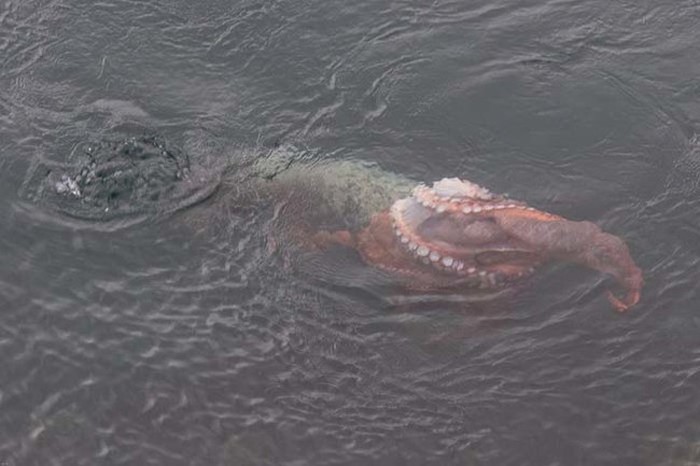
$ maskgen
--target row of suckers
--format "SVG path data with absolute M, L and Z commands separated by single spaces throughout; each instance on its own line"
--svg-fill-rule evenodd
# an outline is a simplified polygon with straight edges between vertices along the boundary
M 438 248 L 419 236 L 407 220 L 407 213 L 417 218 L 417 223 L 435 214 L 477 215 L 495 210 L 514 209 L 535 211 L 523 203 L 509 200 L 502 196 L 496 196 L 486 189 L 474 183 L 456 178 L 445 178 L 428 187 L 422 184 L 413 189 L 411 196 L 397 200 L 390 209 L 394 231 L 398 243 L 412 256 L 422 264 L 429 265 L 441 271 L 467 278 L 474 278 L 482 288 L 494 288 L 504 286 L 507 278 L 521 278 L 534 272 L 534 268 L 530 268 L 514 277 L 506 277 L 504 274 L 479 267 L 475 260 L 463 260 L 459 258 L 460 252 L 457 248 L 451 249 L 443 244 Z

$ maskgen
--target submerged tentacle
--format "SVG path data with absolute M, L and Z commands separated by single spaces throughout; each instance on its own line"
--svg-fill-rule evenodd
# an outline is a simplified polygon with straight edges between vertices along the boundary
M 345 230 L 328 231 L 324 230 L 321 230 L 313 233 L 305 235 L 308 240 L 307 242 L 319 249 L 324 250 L 333 246 L 341 246 L 353 248 L 356 247 L 356 239 L 352 232 Z
M 608 297 L 613 306 L 619 311 L 627 310 L 639 301 L 643 282 L 642 273 L 630 255 L 628 247 L 620 238 L 604 232 L 596 225 L 588 221 L 576 222 L 557 217 L 546 218 L 527 211 L 520 215 L 510 210 L 507 215 L 496 215 L 495 217 L 500 226 L 513 237 L 525 243 L 540 253 L 544 259 L 555 259 L 571 261 L 611 275 L 626 292 L 621 298 L 608 291 Z

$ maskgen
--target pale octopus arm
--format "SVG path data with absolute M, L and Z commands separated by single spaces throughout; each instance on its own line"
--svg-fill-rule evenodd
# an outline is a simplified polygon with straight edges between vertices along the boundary
M 583 265 L 613 276 L 625 291 L 624 297 L 617 297 L 608 290 L 608 297 L 613 306 L 619 311 L 627 310 L 639 301 L 643 282 L 642 273 L 631 257 L 627 246 L 620 238 L 602 231 L 597 225 L 586 221 L 576 222 L 539 211 L 517 210 L 503 210 L 493 216 L 504 231 L 533 248 L 545 258 L 569 261 Z

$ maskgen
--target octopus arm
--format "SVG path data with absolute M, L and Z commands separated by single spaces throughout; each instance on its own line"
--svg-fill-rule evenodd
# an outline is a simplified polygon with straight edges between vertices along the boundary
M 342 246 L 352 248 L 356 248 L 356 239 L 352 232 L 345 230 L 328 231 L 324 230 L 319 231 L 307 236 L 315 247 L 321 250 L 325 250 L 333 246 Z
M 612 275 L 624 290 L 623 297 L 618 297 L 608 290 L 608 297 L 613 306 L 619 311 L 625 311 L 639 301 L 643 282 L 642 273 L 630 255 L 628 247 L 620 238 L 604 232 L 596 225 L 588 221 L 577 222 L 535 211 L 525 211 L 518 213 L 512 211 L 495 216 L 497 223 L 512 237 L 526 244 L 545 259 L 562 260 L 573 262 Z

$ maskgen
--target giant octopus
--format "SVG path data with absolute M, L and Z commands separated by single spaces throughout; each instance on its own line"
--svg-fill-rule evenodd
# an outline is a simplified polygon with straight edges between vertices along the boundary
M 643 282 L 642 273 L 631 257 L 627 245 L 619 238 L 605 232 L 589 221 L 572 221 L 496 194 L 472 182 L 456 178 L 444 178 L 429 186 L 422 184 L 415 187 L 409 196 L 396 200 L 390 207 L 373 215 L 366 226 L 356 231 L 317 232 L 312 237 L 314 243 L 321 247 L 337 244 L 355 249 L 367 264 L 403 278 L 409 288 L 432 289 L 462 288 L 479 289 L 497 289 L 511 286 L 532 274 L 537 266 L 552 260 L 573 262 L 612 275 L 625 292 L 621 298 L 608 291 L 608 298 L 617 311 L 624 311 L 638 303 Z

